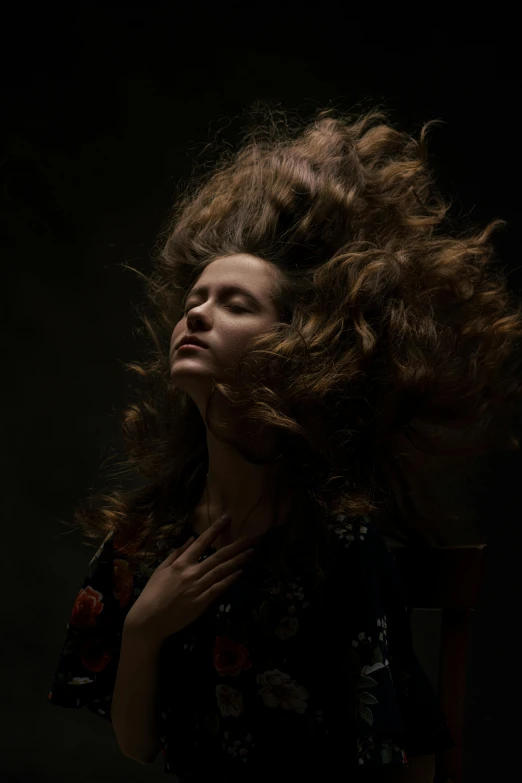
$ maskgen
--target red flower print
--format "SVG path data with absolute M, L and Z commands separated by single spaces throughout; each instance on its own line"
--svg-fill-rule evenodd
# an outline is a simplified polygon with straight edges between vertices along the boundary
M 88 671 L 95 672 L 99 672 L 103 670 L 112 659 L 112 654 L 107 645 L 107 640 L 100 635 L 96 635 L 88 638 L 82 643 L 80 656 L 82 664 Z
M 90 586 L 81 589 L 78 595 L 73 608 L 69 624 L 79 629 L 90 627 L 96 627 L 97 623 L 96 618 L 103 611 L 104 605 L 102 601 L 103 594 Z
M 72 626 L 79 629 L 97 626 L 97 617 L 104 610 L 103 594 L 89 585 L 80 590 L 73 608 L 70 620 Z M 131 599 L 133 587 L 133 576 L 127 561 L 117 558 L 113 563 L 113 594 L 121 608 L 125 607 Z
M 250 669 L 253 665 L 249 659 L 249 651 L 244 645 L 236 643 L 228 638 L 223 636 L 219 636 L 215 639 L 213 651 L 213 660 L 215 668 L 221 676 L 238 676 L 242 670 Z
M 132 597 L 133 587 L 133 575 L 128 561 L 121 559 L 115 559 L 113 563 L 113 579 L 114 589 L 113 593 L 121 608 L 127 606 Z

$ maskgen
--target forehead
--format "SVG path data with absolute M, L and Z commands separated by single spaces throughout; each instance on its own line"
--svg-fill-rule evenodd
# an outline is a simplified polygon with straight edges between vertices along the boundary
M 258 257 L 247 254 L 237 254 L 219 258 L 209 263 L 191 287 L 190 291 L 203 288 L 242 288 L 245 292 L 264 300 L 268 300 L 273 293 L 277 277 L 277 269 L 270 263 Z

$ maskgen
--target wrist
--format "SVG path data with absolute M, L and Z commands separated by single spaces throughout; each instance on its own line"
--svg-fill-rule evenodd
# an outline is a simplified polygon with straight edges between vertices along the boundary
M 153 635 L 140 624 L 135 622 L 131 619 L 127 618 L 124 623 L 122 637 L 122 642 L 127 641 L 132 643 L 133 648 L 139 648 L 148 651 L 160 650 L 164 640 Z

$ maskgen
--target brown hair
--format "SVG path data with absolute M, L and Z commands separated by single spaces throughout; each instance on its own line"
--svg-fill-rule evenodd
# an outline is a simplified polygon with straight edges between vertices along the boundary
M 399 462 L 407 443 L 421 454 L 481 454 L 493 449 L 492 434 L 504 433 L 503 448 L 518 447 L 509 415 L 521 397 L 520 349 L 522 305 L 507 289 L 504 271 L 495 268 L 491 234 L 506 221 L 496 219 L 483 228 L 468 226 L 457 231 L 448 224 L 449 205 L 435 188 L 426 160 L 426 134 L 434 120 L 423 125 L 418 141 L 395 127 L 379 108 L 357 116 L 343 115 L 328 107 L 309 122 L 295 121 L 284 111 L 260 105 L 262 117 L 247 131 L 237 152 L 225 148 L 210 172 L 196 172 L 180 194 L 154 248 L 155 265 L 151 276 L 144 276 L 150 313 L 140 313 L 151 344 L 143 361 L 126 364 L 143 383 L 135 399 L 123 413 L 121 430 L 127 454 L 111 477 L 131 477 L 135 485 L 92 496 L 75 511 L 74 522 L 90 540 L 113 531 L 121 549 L 150 564 L 158 549 L 171 547 L 184 530 L 186 519 L 203 491 L 208 462 L 205 425 L 191 397 L 171 384 L 169 356 L 171 331 L 182 315 L 184 296 L 207 264 L 221 256 L 245 252 L 267 260 L 280 271 L 282 284 L 276 294 L 281 319 L 247 346 L 234 385 L 216 384 L 214 389 L 241 409 L 232 441 L 245 458 L 257 464 L 283 458 L 295 488 L 294 523 L 287 526 L 288 537 L 313 555 L 317 549 L 305 533 L 304 517 L 313 517 L 323 529 L 330 515 L 369 516 L 383 532 L 405 537 L 422 535 L 435 545 L 434 520 L 413 505 L 407 488 L 411 476 Z M 269 434 L 276 449 L 270 452 L 243 434 L 256 427 Z M 459 447 L 448 449 L 448 435 L 459 438 Z M 253 377 L 242 374 L 255 361 Z M 210 403 L 205 418 L 211 427 Z

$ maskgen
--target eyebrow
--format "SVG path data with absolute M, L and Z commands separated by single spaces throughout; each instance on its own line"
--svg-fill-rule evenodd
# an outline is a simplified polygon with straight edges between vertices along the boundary
M 222 287 L 221 292 L 225 294 L 233 294 L 235 293 L 244 295 L 260 308 L 263 304 L 251 293 L 246 289 L 240 286 L 230 284 Z M 208 293 L 208 286 L 201 285 L 191 289 L 187 294 L 185 298 L 185 302 L 191 295 L 203 294 Z

